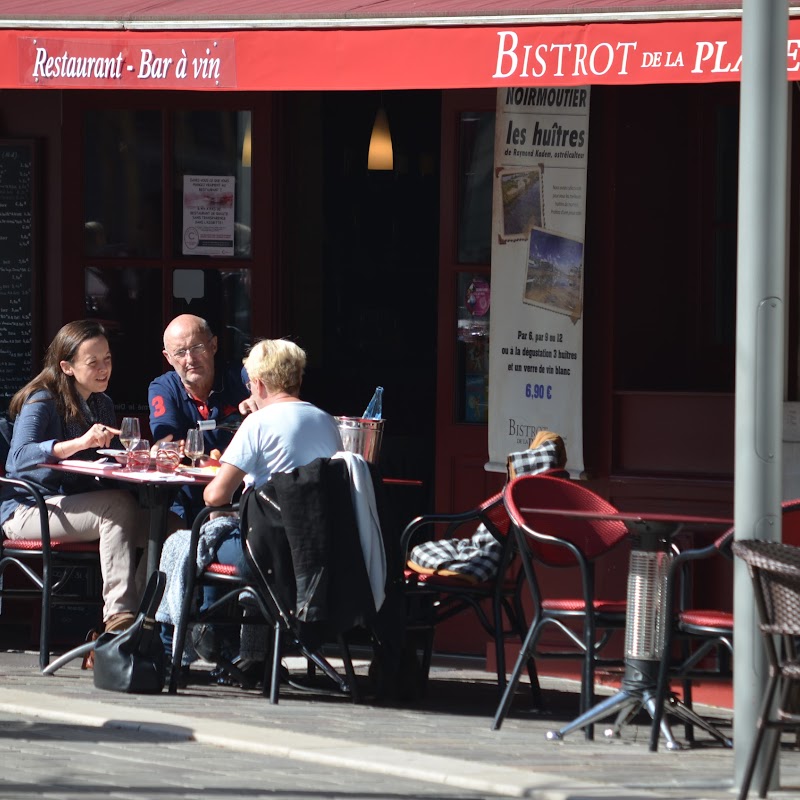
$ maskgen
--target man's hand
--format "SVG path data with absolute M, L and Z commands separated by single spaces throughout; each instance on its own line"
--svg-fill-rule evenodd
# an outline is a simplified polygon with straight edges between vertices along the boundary
M 158 440 L 153 443 L 150 449 L 150 453 L 151 457 L 155 458 L 157 453 L 158 445 L 162 442 L 168 442 L 173 441 L 173 434 L 169 434 L 164 437 Z
M 238 407 L 239 413 L 244 416 L 259 409 L 252 397 L 250 397 L 240 402 Z

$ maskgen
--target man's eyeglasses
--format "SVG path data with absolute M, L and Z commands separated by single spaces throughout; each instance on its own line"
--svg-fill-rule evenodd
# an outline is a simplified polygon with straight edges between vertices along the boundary
M 171 354 L 174 359 L 182 361 L 186 359 L 190 354 L 195 357 L 203 355 L 206 351 L 207 347 L 206 343 L 200 343 L 191 347 L 178 350 Z

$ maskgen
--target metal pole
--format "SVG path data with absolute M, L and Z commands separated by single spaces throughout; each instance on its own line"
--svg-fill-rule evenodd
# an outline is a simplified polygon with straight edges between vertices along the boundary
M 735 535 L 737 539 L 781 539 L 782 457 L 782 408 L 785 364 L 784 309 L 786 261 L 788 98 L 787 67 L 788 7 L 786 0 L 743 0 L 738 209 L 737 337 L 736 352 Z M 746 760 L 753 743 L 759 706 L 767 679 L 766 658 L 761 644 L 752 589 L 745 563 L 736 561 L 734 575 L 734 701 L 735 785 L 740 788 Z M 757 787 L 766 767 L 760 758 L 752 784 Z M 778 765 L 771 783 L 777 784 Z

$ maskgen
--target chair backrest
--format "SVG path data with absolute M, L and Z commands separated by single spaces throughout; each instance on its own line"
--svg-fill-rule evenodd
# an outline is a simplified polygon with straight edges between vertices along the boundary
M 781 543 L 756 540 L 734 541 L 733 548 L 734 554 L 748 564 L 753 581 L 762 629 L 766 633 L 793 636 L 800 635 L 800 548 Z
M 511 520 L 503 502 L 503 492 L 499 492 L 482 503 L 478 508 L 477 515 L 486 526 L 497 538 L 498 534 L 501 538 L 507 536 L 511 524 Z
M 351 493 L 351 478 L 344 460 L 325 458 L 288 472 L 274 474 L 269 483 L 249 491 L 241 503 L 242 543 L 254 573 L 263 583 L 261 587 L 272 596 L 284 619 L 292 618 L 301 623 L 329 623 L 336 633 L 347 630 L 365 618 L 376 613 Z
M 11 441 L 13 433 L 13 423 L 5 417 L 0 417 L 0 476 L 5 475 L 5 467 L 8 456 L 10 452 Z
M 537 510 L 556 510 L 584 512 L 601 515 L 614 515 L 619 513 L 616 508 L 591 490 L 575 482 L 547 475 L 527 475 L 516 478 L 506 486 L 504 497 L 506 507 L 513 522 L 527 534 L 529 544 L 538 560 L 550 566 L 574 566 L 576 559 L 570 547 L 556 544 L 556 542 L 567 542 L 590 561 L 609 551 L 627 537 L 628 530 L 624 522 L 616 520 L 583 518 L 537 513 Z

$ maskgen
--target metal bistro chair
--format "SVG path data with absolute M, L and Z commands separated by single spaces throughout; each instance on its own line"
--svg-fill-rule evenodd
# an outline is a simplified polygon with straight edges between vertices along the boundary
M 496 575 L 491 579 L 477 582 L 455 574 L 421 574 L 406 566 L 404 572 L 406 601 L 408 612 L 406 628 L 409 633 L 422 634 L 422 662 L 420 668 L 420 678 L 424 685 L 429 674 L 436 626 L 466 611 L 472 611 L 483 628 L 494 640 L 498 688 L 502 691 L 506 684 L 505 643 L 508 636 L 524 637 L 526 626 L 524 612 L 521 602 L 521 589 L 525 576 L 524 570 L 513 571 L 512 564 L 516 554 L 513 537 L 509 536 L 510 521 L 501 492 L 486 500 L 477 507 L 461 513 L 423 515 L 411 521 L 403 531 L 400 549 L 403 565 L 407 564 L 410 551 L 421 531 L 430 539 L 432 531 L 439 531 L 442 538 L 455 538 L 468 525 L 470 532 L 477 522 L 482 524 L 503 547 Z M 541 704 L 540 691 L 534 664 L 530 659 L 528 666 L 535 706 Z M 488 603 L 490 607 L 489 614 L 483 606 Z
M 655 712 L 651 729 L 650 750 L 655 752 L 658 746 L 660 721 L 662 717 L 665 701 L 674 702 L 669 696 L 670 680 L 680 680 L 684 704 L 692 709 L 692 681 L 712 678 L 730 678 L 733 647 L 733 611 L 709 607 L 698 607 L 691 602 L 692 584 L 692 567 L 699 561 L 713 557 L 721 556 L 731 560 L 734 532 L 732 527 L 712 542 L 703 546 L 680 549 L 671 561 L 665 587 L 665 608 L 672 608 L 677 595 L 679 599 L 672 625 L 665 628 L 664 658 L 660 665 Z M 782 503 L 782 535 L 785 543 L 800 544 L 800 500 L 789 500 Z M 677 663 L 668 657 L 672 651 L 672 642 L 677 638 L 681 640 L 681 652 Z M 707 657 L 716 654 L 717 665 L 705 668 L 702 663 Z M 693 725 L 686 721 L 685 736 L 688 741 L 693 741 Z
M 509 709 L 524 663 L 531 657 L 579 658 L 583 660 L 580 700 L 580 714 L 586 711 L 593 705 L 595 666 L 599 663 L 621 663 L 621 659 L 600 659 L 598 653 L 608 642 L 614 630 L 623 630 L 625 623 L 627 601 L 596 598 L 595 586 L 595 562 L 626 539 L 629 531 L 623 521 L 569 517 L 569 511 L 589 512 L 601 515 L 618 514 L 616 508 L 589 489 L 575 482 L 545 475 L 525 475 L 512 480 L 504 490 L 505 506 L 513 523 L 519 548 L 528 550 L 531 559 L 523 559 L 523 567 L 530 572 L 527 583 L 532 589 L 535 614 L 524 641 L 515 667 L 495 715 L 493 729 L 499 729 Z M 580 579 L 580 592 L 568 597 L 550 597 L 543 594 L 535 573 L 540 568 L 577 568 Z M 560 630 L 575 647 L 569 650 L 541 650 L 536 647 L 541 634 L 548 625 Z M 593 738 L 592 726 L 586 726 L 586 738 Z M 577 633 L 570 627 L 570 623 L 578 623 L 582 629 Z M 548 514 L 537 514 L 537 510 L 555 512 Z
M 241 574 L 234 568 L 213 563 L 208 569 L 197 569 L 196 556 L 202 524 L 214 509 L 204 509 L 193 522 L 190 547 L 190 564 L 180 621 L 175 634 L 175 653 L 183 653 L 189 622 L 231 621 L 218 613 L 228 605 L 241 606 L 244 601 L 256 608 L 272 632 L 271 660 L 267 662 L 263 688 L 273 704 L 278 702 L 282 655 L 290 648 L 306 658 L 311 674 L 316 667 L 328 678 L 335 694 L 347 694 L 353 702 L 360 702 L 359 689 L 345 636 L 360 626 L 372 634 L 375 647 L 380 645 L 376 631 L 379 624 L 354 509 L 349 470 L 343 459 L 325 458 L 286 473 L 275 473 L 267 484 L 249 490 L 240 502 L 240 533 L 248 574 Z M 229 590 L 201 614 L 194 612 L 194 587 L 203 580 L 226 585 Z M 346 673 L 341 676 L 321 653 L 325 642 L 336 640 Z M 173 664 L 169 692 L 176 692 L 180 670 L 177 657 Z M 250 623 L 253 618 L 236 616 L 233 624 Z M 298 686 L 315 692 L 316 687 Z M 319 690 L 329 693 L 326 685 Z
M 759 797 L 765 798 L 780 743 L 781 732 L 785 730 L 800 730 L 800 714 L 798 709 L 796 688 L 800 681 L 800 655 L 797 648 L 797 638 L 800 634 L 800 548 L 782 543 L 753 540 L 734 541 L 733 553 L 748 564 L 752 580 L 764 646 L 769 660 L 769 681 L 763 698 L 757 725 L 757 734 L 750 753 L 739 796 L 740 800 L 744 800 L 748 794 L 758 756 L 768 729 L 773 731 L 767 762 L 759 790 Z M 773 717 L 771 711 L 776 692 L 778 696 L 777 708 Z
M 7 539 L 0 530 L 0 602 L 9 599 L 41 599 L 41 613 L 39 635 L 39 664 L 43 672 L 50 662 L 52 632 L 51 627 L 52 610 L 55 605 L 97 608 L 99 622 L 102 592 L 98 542 L 77 542 L 51 539 L 47 508 L 43 497 L 33 484 L 25 480 L 9 478 L 3 474 L 11 438 L 11 424 L 3 418 L 0 422 L 0 486 L 13 488 L 26 494 L 33 499 L 39 513 L 40 537 L 36 539 Z M 9 566 L 22 573 L 30 584 L 26 586 L 9 585 Z M 77 576 L 78 571 L 88 570 L 85 581 Z

